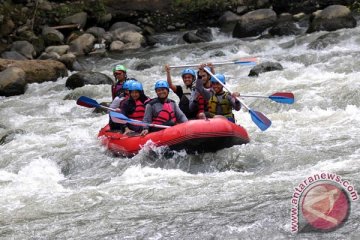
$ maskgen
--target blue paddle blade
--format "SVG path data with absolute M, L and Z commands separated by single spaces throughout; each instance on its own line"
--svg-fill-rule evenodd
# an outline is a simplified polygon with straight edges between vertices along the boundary
M 294 102 L 294 95 L 291 93 L 282 93 L 278 92 L 280 93 L 276 93 L 268 97 L 272 100 L 279 103 L 289 104 L 293 104 Z
M 94 100 L 85 96 L 81 96 L 77 101 L 77 103 L 78 105 L 90 108 L 102 106 Z
M 236 64 L 248 66 L 252 66 L 256 65 L 256 62 L 250 61 L 237 61 L 233 63 Z
M 264 131 L 271 126 L 271 120 L 270 120 L 264 115 L 260 112 L 249 109 L 249 112 L 251 116 L 253 122 L 263 131 Z
M 120 113 L 111 111 L 109 114 L 110 114 L 110 117 L 112 117 L 116 118 L 130 122 L 134 122 L 132 121 L 136 122 L 136 120 L 129 119 L 129 118 L 124 115 Z

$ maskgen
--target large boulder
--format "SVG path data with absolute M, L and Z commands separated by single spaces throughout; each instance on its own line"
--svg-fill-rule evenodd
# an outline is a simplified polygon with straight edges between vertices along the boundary
M 195 33 L 193 32 L 188 32 L 183 35 L 183 40 L 188 43 L 192 43 L 207 42 L 212 41 L 213 37 L 212 32 L 211 34 L 211 29 L 207 28 L 199 28 Z
M 70 47 L 69 52 L 71 52 L 75 54 L 76 56 L 83 55 L 90 53 L 93 50 L 95 41 L 96 40 L 94 36 L 93 35 L 88 33 L 85 33 L 78 37 L 70 43 Z
M 261 63 L 252 68 L 249 73 L 248 76 L 259 76 L 260 73 L 266 72 L 279 70 L 283 70 L 283 68 L 281 64 L 276 62 L 264 62 L 262 63 Z
M 64 64 L 58 61 L 50 60 L 28 60 L 24 61 L 20 60 L 19 61 L 13 60 L 0 59 L 0 71 L 7 69 L 9 67 L 17 67 L 22 69 L 26 73 L 25 77 L 26 83 L 41 83 L 47 81 L 56 81 L 58 78 L 67 76 L 68 72 Z
M 109 31 L 113 31 L 117 30 L 121 32 L 132 31 L 137 32 L 141 32 L 141 28 L 133 24 L 126 22 L 116 22 L 110 27 Z
M 88 15 L 87 14 L 86 12 L 80 12 L 73 15 L 67 17 L 61 20 L 60 22 L 62 25 L 73 24 L 77 24 L 81 30 L 82 29 L 85 27 L 87 20 Z
M 218 23 L 222 32 L 231 33 L 234 28 L 236 24 L 241 18 L 240 16 L 230 11 L 226 11 L 218 20 Z
M 33 45 L 27 41 L 16 41 L 12 44 L 11 51 L 15 51 L 26 57 L 28 59 L 33 59 L 33 58 L 36 54 L 36 53 L 35 49 Z
M 16 67 L 9 67 L 0 73 L 0 96 L 7 96 L 5 97 L 11 96 L 24 94 L 24 93 L 26 89 L 25 72 L 21 69 Z
M 70 89 L 73 89 L 81 87 L 85 85 L 90 85 L 109 84 L 113 84 L 113 80 L 108 76 L 104 74 L 99 72 L 85 71 L 81 71 L 70 76 L 67 80 L 65 86 Z
M 269 9 L 257 9 L 259 10 L 252 11 L 243 15 L 240 19 L 236 24 L 232 35 L 236 38 L 240 38 L 256 36 L 260 34 L 266 30 L 267 28 L 271 27 L 276 23 L 277 17 L 276 13 L 273 10 Z
M 345 6 L 339 5 L 331 5 L 323 10 L 313 13 L 307 33 L 311 33 L 317 31 L 334 31 L 338 29 L 347 28 L 352 28 L 356 27 L 356 21 L 351 12 L 350 9 Z

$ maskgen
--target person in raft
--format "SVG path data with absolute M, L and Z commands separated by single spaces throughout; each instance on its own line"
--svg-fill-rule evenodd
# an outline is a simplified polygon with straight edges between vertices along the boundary
M 192 69 L 187 68 L 182 71 L 181 75 L 184 85 L 174 85 L 172 82 L 169 64 L 165 65 L 165 69 L 167 76 L 167 81 L 171 90 L 179 97 L 179 106 L 188 119 L 196 119 L 196 111 L 190 111 L 189 106 L 190 101 L 191 93 L 193 90 L 193 83 L 195 82 L 196 78 L 196 72 Z
M 201 94 L 208 103 L 208 113 L 210 118 L 217 117 L 225 117 L 230 121 L 235 123 L 235 119 L 233 114 L 232 109 L 239 111 L 241 107 L 240 101 L 236 98 L 241 95 L 237 92 L 233 92 L 231 95 L 223 90 L 223 86 L 214 78 L 212 76 L 211 81 L 212 86 L 210 90 L 205 89 L 202 81 L 198 80 L 197 79 L 195 89 Z M 225 76 L 222 74 L 216 74 L 217 79 L 223 84 L 225 85 Z
M 204 99 L 203 95 L 195 88 L 194 88 L 191 94 L 191 96 L 189 106 L 190 111 L 192 111 L 196 112 L 196 118 L 199 119 L 205 119 L 210 116 L 208 114 L 208 103 L 206 99 Z M 202 83 L 204 88 L 206 89 L 210 89 L 211 87 L 211 75 L 204 70 L 204 67 L 215 75 L 215 71 L 213 66 L 210 62 L 209 64 L 203 64 L 199 66 L 197 82 L 201 82 Z
M 127 69 L 122 65 L 115 65 L 115 66 L 113 69 L 113 74 L 115 78 L 115 83 L 111 86 L 112 98 L 113 99 L 115 99 L 116 96 L 120 96 L 124 94 L 123 84 L 126 82 L 127 78 Z
M 133 79 L 125 81 L 122 87 L 123 93 L 118 96 L 115 97 L 109 106 L 110 108 L 115 109 L 116 112 L 121 112 L 121 109 L 123 104 L 125 100 L 129 98 L 129 88 L 132 83 L 137 82 L 137 80 L 136 79 Z M 110 117 L 109 118 L 109 122 L 110 130 L 114 131 L 114 130 L 123 132 L 125 129 L 125 124 L 116 123 L 112 121 Z
M 153 99 L 146 105 L 144 119 L 143 117 L 143 122 L 162 125 L 172 126 L 178 123 L 182 123 L 188 121 L 187 117 L 185 115 L 174 101 L 168 98 L 169 92 L 169 86 L 166 80 L 160 80 L 155 83 L 155 90 L 158 98 Z M 149 129 L 149 127 L 144 127 L 143 132 L 142 130 L 141 135 L 145 135 L 149 133 L 149 130 L 156 131 L 161 130 L 158 128 L 153 128 Z
M 144 117 L 145 110 L 145 106 L 151 99 L 144 94 L 143 87 L 141 83 L 139 82 L 133 82 L 129 87 L 130 97 L 123 101 L 121 108 L 121 113 L 131 119 L 142 121 Z M 127 123 L 125 129 L 124 134 L 129 135 L 131 135 L 135 133 L 140 133 L 143 129 L 143 127 L 134 125 L 134 124 Z

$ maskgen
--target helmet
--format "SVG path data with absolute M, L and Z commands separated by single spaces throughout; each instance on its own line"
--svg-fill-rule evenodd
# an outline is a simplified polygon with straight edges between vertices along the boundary
M 131 91 L 137 90 L 138 91 L 143 91 L 143 87 L 141 83 L 136 81 L 133 81 L 131 85 L 129 86 L 128 90 Z
M 159 88 L 167 88 L 165 89 L 169 90 L 169 86 L 166 80 L 158 80 L 155 85 L 155 90 Z
M 129 90 L 129 89 L 132 84 L 133 83 L 137 81 L 132 80 L 128 80 L 126 81 L 125 81 L 122 87 L 124 90 Z
M 184 69 L 182 72 L 181 76 L 183 77 L 184 75 L 189 74 L 193 76 L 194 79 L 196 76 L 196 74 L 194 70 L 192 69 Z
M 127 71 L 127 69 L 122 65 L 116 65 L 113 69 L 113 73 L 117 71 L 122 71 L 126 73 Z
M 215 77 L 219 80 L 224 84 L 225 84 L 225 76 L 222 74 L 216 74 Z M 212 83 L 218 83 L 218 82 L 214 77 L 210 77 L 212 78 L 210 79 Z

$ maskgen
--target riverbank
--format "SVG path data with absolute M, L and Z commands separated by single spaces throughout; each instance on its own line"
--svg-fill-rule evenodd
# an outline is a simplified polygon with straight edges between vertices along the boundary
M 154 37 L 158 33 L 175 31 L 183 33 L 175 44 L 187 44 L 213 41 L 213 36 L 210 27 L 217 28 L 235 38 L 265 38 L 290 35 L 299 35 L 319 31 L 333 31 L 343 28 L 352 28 L 356 26 L 355 14 L 350 9 L 356 5 L 356 1 L 340 0 L 335 3 L 344 5 L 329 5 L 325 3 L 314 5 L 307 3 L 283 3 L 283 1 L 245 1 L 240 3 L 236 1 L 205 1 L 201 3 L 186 0 L 170 2 L 156 1 L 99 1 L 45 1 L 41 0 L 13 1 L 1 1 L 0 12 L 0 50 L 1 58 L 14 61 L 40 60 L 45 69 L 49 69 L 49 74 L 42 72 L 42 76 L 52 76 L 47 79 L 39 78 L 42 81 L 54 81 L 52 63 L 47 60 L 55 60 L 62 64 L 60 68 L 72 71 L 82 71 L 87 70 L 78 61 L 79 57 L 94 55 L 106 56 L 110 52 L 116 52 L 120 53 L 142 49 L 155 46 L 162 43 L 158 38 Z M 1 84 L 0 95 L 9 96 L 25 93 L 26 83 L 38 79 L 34 75 L 30 81 L 27 74 L 20 73 L 21 69 L 14 69 L 6 62 L 0 66 L 0 79 L 6 79 L 5 83 Z M 314 44 L 316 48 L 332 39 L 324 37 L 319 44 Z M 33 61 L 34 66 L 40 63 Z M 4 70 L 8 70 L 4 76 Z M 61 73 L 58 77 L 65 75 Z

